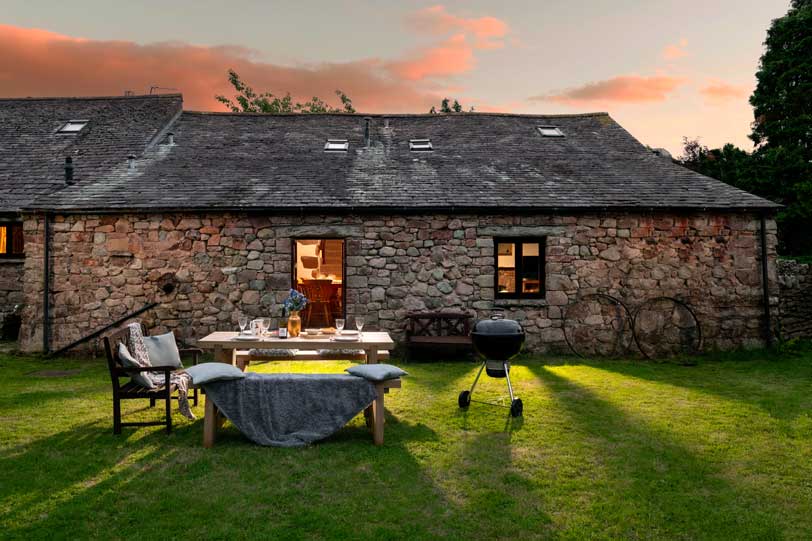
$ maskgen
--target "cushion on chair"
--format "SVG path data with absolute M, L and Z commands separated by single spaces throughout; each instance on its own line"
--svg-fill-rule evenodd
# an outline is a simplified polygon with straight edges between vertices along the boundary
M 123 343 L 119 343 L 117 355 L 122 365 L 126 368 L 140 368 L 144 367 L 134 358 L 128 349 Z M 150 389 L 156 388 L 144 372 L 135 373 L 129 374 L 132 381 L 141 386 Z M 151 366 L 148 364 L 144 366 Z
M 152 336 L 144 336 L 143 338 L 147 351 L 151 366 L 171 366 L 175 368 L 183 368 L 175 338 L 173 332 L 168 333 Z
M 209 382 L 225 380 L 231 380 L 245 378 L 246 375 L 238 368 L 229 364 L 218 362 L 210 362 L 196 365 L 184 370 L 191 376 L 194 385 L 201 385 Z
M 344 370 L 353 375 L 361 377 L 371 381 L 378 382 L 396 378 L 409 374 L 401 369 L 393 365 L 387 364 L 366 364 L 362 365 L 356 365 Z

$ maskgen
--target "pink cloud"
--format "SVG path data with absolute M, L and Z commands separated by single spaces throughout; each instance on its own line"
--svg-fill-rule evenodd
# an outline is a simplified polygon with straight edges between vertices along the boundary
M 676 44 L 669 44 L 663 49 L 662 56 L 665 60 L 671 61 L 686 57 L 690 54 L 685 50 L 688 45 L 688 41 L 683 38 Z
M 685 83 L 685 79 L 663 75 L 649 76 L 627 75 L 590 83 L 577 87 L 567 89 L 559 93 L 529 97 L 530 101 L 547 101 L 575 106 L 598 103 L 637 103 L 663 101 L 680 86 Z
M 473 51 L 463 34 L 458 34 L 438 45 L 416 53 L 413 58 L 394 61 L 387 64 L 388 69 L 397 77 L 409 81 L 415 81 L 428 78 L 449 76 L 461 74 L 471 70 L 475 63 Z
M 504 46 L 503 39 L 509 34 L 509 26 L 505 21 L 491 16 L 486 16 L 475 18 L 460 17 L 449 13 L 443 5 L 436 5 L 419 10 L 408 19 L 412 27 L 421 32 L 437 35 L 445 35 L 462 32 L 473 37 L 474 46 L 479 49 L 487 49 L 500 48 Z
M 714 103 L 720 103 L 740 100 L 746 98 L 748 91 L 747 87 L 732 84 L 719 80 L 711 80 L 707 85 L 699 89 L 699 93 L 704 97 L 707 102 Z
M 0 25 L 0 96 L 122 95 L 126 89 L 145 94 L 153 84 L 183 91 L 186 109 L 223 110 L 224 106 L 214 100 L 216 94 L 231 95 L 233 89 L 227 84 L 227 69 L 232 68 L 257 90 L 267 90 L 280 94 L 289 91 L 295 99 L 303 100 L 316 95 L 330 100 L 337 87 L 350 95 L 359 111 L 425 112 L 443 96 L 424 79 L 455 75 L 473 69 L 474 63 L 473 52 L 464 37 L 454 36 L 441 43 L 397 60 L 369 59 L 340 63 L 326 63 L 309 66 L 284 66 L 257 61 L 255 51 L 235 46 L 206 47 L 176 42 L 142 44 L 126 41 L 99 41 L 76 38 L 42 30 Z

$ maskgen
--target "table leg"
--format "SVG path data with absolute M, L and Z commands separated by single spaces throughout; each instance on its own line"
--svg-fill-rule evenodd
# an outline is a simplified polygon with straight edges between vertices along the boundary
M 378 364 L 378 353 L 377 348 L 367 348 L 365 350 L 366 364 Z
M 218 346 L 214 348 L 214 356 L 216 361 L 228 364 L 234 365 L 235 350 L 223 348 L 222 346 Z
M 203 446 L 206 448 L 210 448 L 214 445 L 216 437 L 216 433 L 218 426 L 218 420 L 219 414 L 217 409 L 210 397 L 207 396 L 205 404 L 204 429 L 203 432 Z
M 373 441 L 375 445 L 382 445 L 384 440 L 384 390 L 382 385 L 376 385 L 377 396 L 372 405 L 372 421 Z

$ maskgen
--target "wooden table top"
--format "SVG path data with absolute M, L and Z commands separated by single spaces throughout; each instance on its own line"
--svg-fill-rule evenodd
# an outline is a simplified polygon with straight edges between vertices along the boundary
M 322 338 L 313 339 L 300 337 L 283 339 L 276 337 L 265 337 L 254 340 L 233 340 L 240 333 L 219 331 L 210 334 L 198 341 L 198 345 L 202 348 L 249 349 L 253 348 L 270 349 L 296 349 L 307 350 L 330 349 L 367 349 L 390 350 L 395 348 L 394 342 L 387 332 L 362 332 L 361 340 L 355 341 L 333 341 L 331 335 L 326 335 Z

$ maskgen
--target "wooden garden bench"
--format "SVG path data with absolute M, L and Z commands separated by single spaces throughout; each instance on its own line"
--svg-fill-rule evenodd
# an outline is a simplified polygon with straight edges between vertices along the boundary
M 433 352 L 456 355 L 468 355 L 473 351 L 470 333 L 472 316 L 464 313 L 437 311 L 433 312 L 414 312 L 407 314 L 406 339 L 407 354 L 411 357 L 416 353 Z

